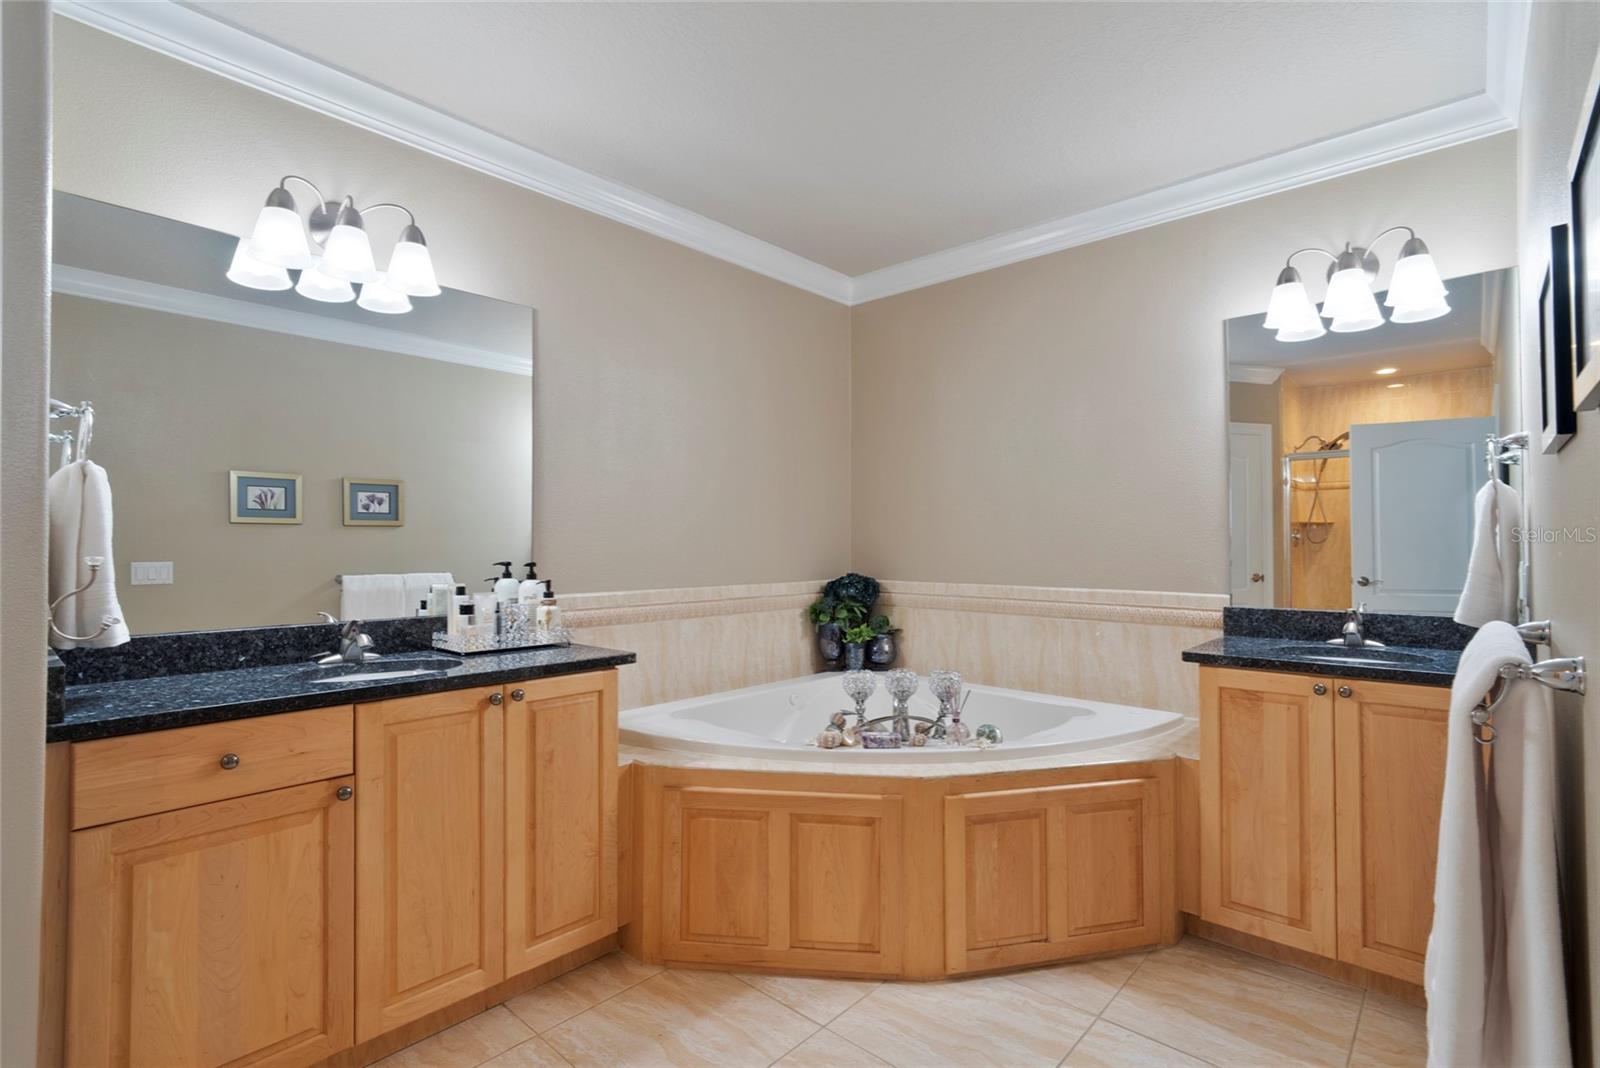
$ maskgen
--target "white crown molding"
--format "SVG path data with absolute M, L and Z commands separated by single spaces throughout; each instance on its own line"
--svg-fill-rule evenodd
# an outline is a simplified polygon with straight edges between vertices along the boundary
M 459 164 L 839 302 L 856 305 L 1360 171 L 1514 129 L 1520 104 L 1531 5 L 1525 0 L 1489 3 L 1485 93 L 1075 214 L 920 257 L 853 278 L 687 209 L 584 171 L 169 0 L 122 4 L 113 0 L 53 0 L 58 13 L 231 80 Z
M 395 329 L 337 319 L 322 315 L 271 306 L 56 263 L 52 269 L 51 292 L 365 348 L 532 377 L 532 357 L 521 359 L 489 349 L 442 341 Z
M 1486 93 L 1515 127 L 1519 122 L 1532 8 L 1531 0 L 1490 0 L 1487 13 Z
M 1237 365 L 1229 364 L 1228 369 L 1228 381 L 1233 382 L 1261 385 L 1270 385 L 1277 381 L 1284 372 L 1284 368 L 1248 365 Z
M 54 7 L 60 14 L 239 83 L 508 182 L 633 227 L 838 302 L 850 303 L 850 277 L 704 216 L 609 179 L 601 178 L 169 0 L 123 4 L 112 0 L 55 0 Z
M 1331 179 L 1513 129 L 1513 125 L 1486 94 L 1479 95 L 1126 199 L 1106 206 L 984 239 L 855 277 L 852 302 L 859 304 Z

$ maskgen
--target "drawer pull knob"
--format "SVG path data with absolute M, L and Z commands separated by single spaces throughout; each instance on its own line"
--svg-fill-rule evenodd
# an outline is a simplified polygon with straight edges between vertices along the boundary
M 510 696 L 514 702 L 520 702 L 524 700 L 525 696 L 525 692 L 523 689 L 519 688 L 511 691 Z
M 240 765 L 240 758 L 235 753 L 227 753 L 220 758 L 220 767 L 225 770 L 234 770 Z
M 1327 691 L 1327 686 L 1322 683 L 1316 683 L 1313 687 L 1313 693 L 1318 696 L 1326 695 Z
M 336 796 L 339 801 L 349 801 L 353 796 L 353 787 L 346 785 L 337 788 L 336 792 Z
M 489 695 L 488 699 L 490 704 L 493 705 L 498 706 L 502 704 L 504 700 L 503 694 L 499 692 L 494 692 Z
M 1338 696 L 1342 698 L 1350 698 L 1352 695 L 1352 688 L 1348 686 L 1340 686 L 1337 691 Z

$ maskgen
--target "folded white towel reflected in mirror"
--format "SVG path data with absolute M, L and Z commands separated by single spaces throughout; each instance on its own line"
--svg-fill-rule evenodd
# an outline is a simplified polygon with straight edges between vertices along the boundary
M 51 630 L 49 645 L 57 649 L 114 647 L 128 642 L 130 636 L 116 592 L 116 570 L 113 552 L 113 499 L 105 470 L 87 459 L 64 465 L 51 476 L 46 487 L 49 518 L 49 600 L 53 602 L 87 583 L 92 573 L 84 558 L 99 557 L 103 562 L 93 586 L 61 603 L 55 610 L 54 624 L 65 635 L 98 635 L 86 641 L 70 640 Z M 101 631 L 102 624 L 110 617 L 119 621 Z
M 426 600 L 433 584 L 454 585 L 451 573 L 407 573 L 402 574 L 347 574 L 341 577 L 340 618 L 362 620 L 415 617 L 421 602 Z
M 1517 620 L 1518 576 L 1520 548 L 1515 529 L 1521 513 L 1520 496 L 1516 490 L 1497 479 L 1491 479 L 1480 488 L 1475 499 L 1473 540 L 1465 582 L 1453 618 L 1459 624 L 1478 627 L 1494 619 L 1514 624 Z

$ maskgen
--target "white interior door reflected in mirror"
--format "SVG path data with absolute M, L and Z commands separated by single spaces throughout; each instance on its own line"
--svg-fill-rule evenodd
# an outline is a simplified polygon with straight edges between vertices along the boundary
M 1236 607 L 1271 607 L 1273 603 L 1272 428 L 1269 424 L 1232 422 L 1229 426 L 1229 492 L 1230 576 L 1232 604 Z
M 1474 496 L 1486 477 L 1483 461 L 1483 441 L 1495 431 L 1495 419 L 1488 417 L 1358 425 L 1351 427 L 1350 448 L 1352 603 L 1365 601 L 1371 611 L 1452 614 L 1460 597 L 1472 542 Z

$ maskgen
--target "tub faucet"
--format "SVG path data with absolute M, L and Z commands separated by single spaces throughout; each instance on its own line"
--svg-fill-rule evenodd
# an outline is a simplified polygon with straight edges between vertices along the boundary
M 1350 610 L 1342 627 L 1340 637 L 1328 640 L 1328 644 L 1341 644 L 1349 648 L 1376 647 L 1383 647 L 1383 643 L 1366 638 L 1364 632 L 1364 615 L 1366 608 L 1366 602 L 1361 602 Z
M 325 666 L 344 664 L 358 664 L 379 658 L 380 654 L 372 651 L 373 639 L 361 630 L 363 623 L 359 620 L 341 621 L 328 612 L 318 612 L 327 622 L 340 625 L 338 647 L 336 651 L 312 658 L 315 663 Z

